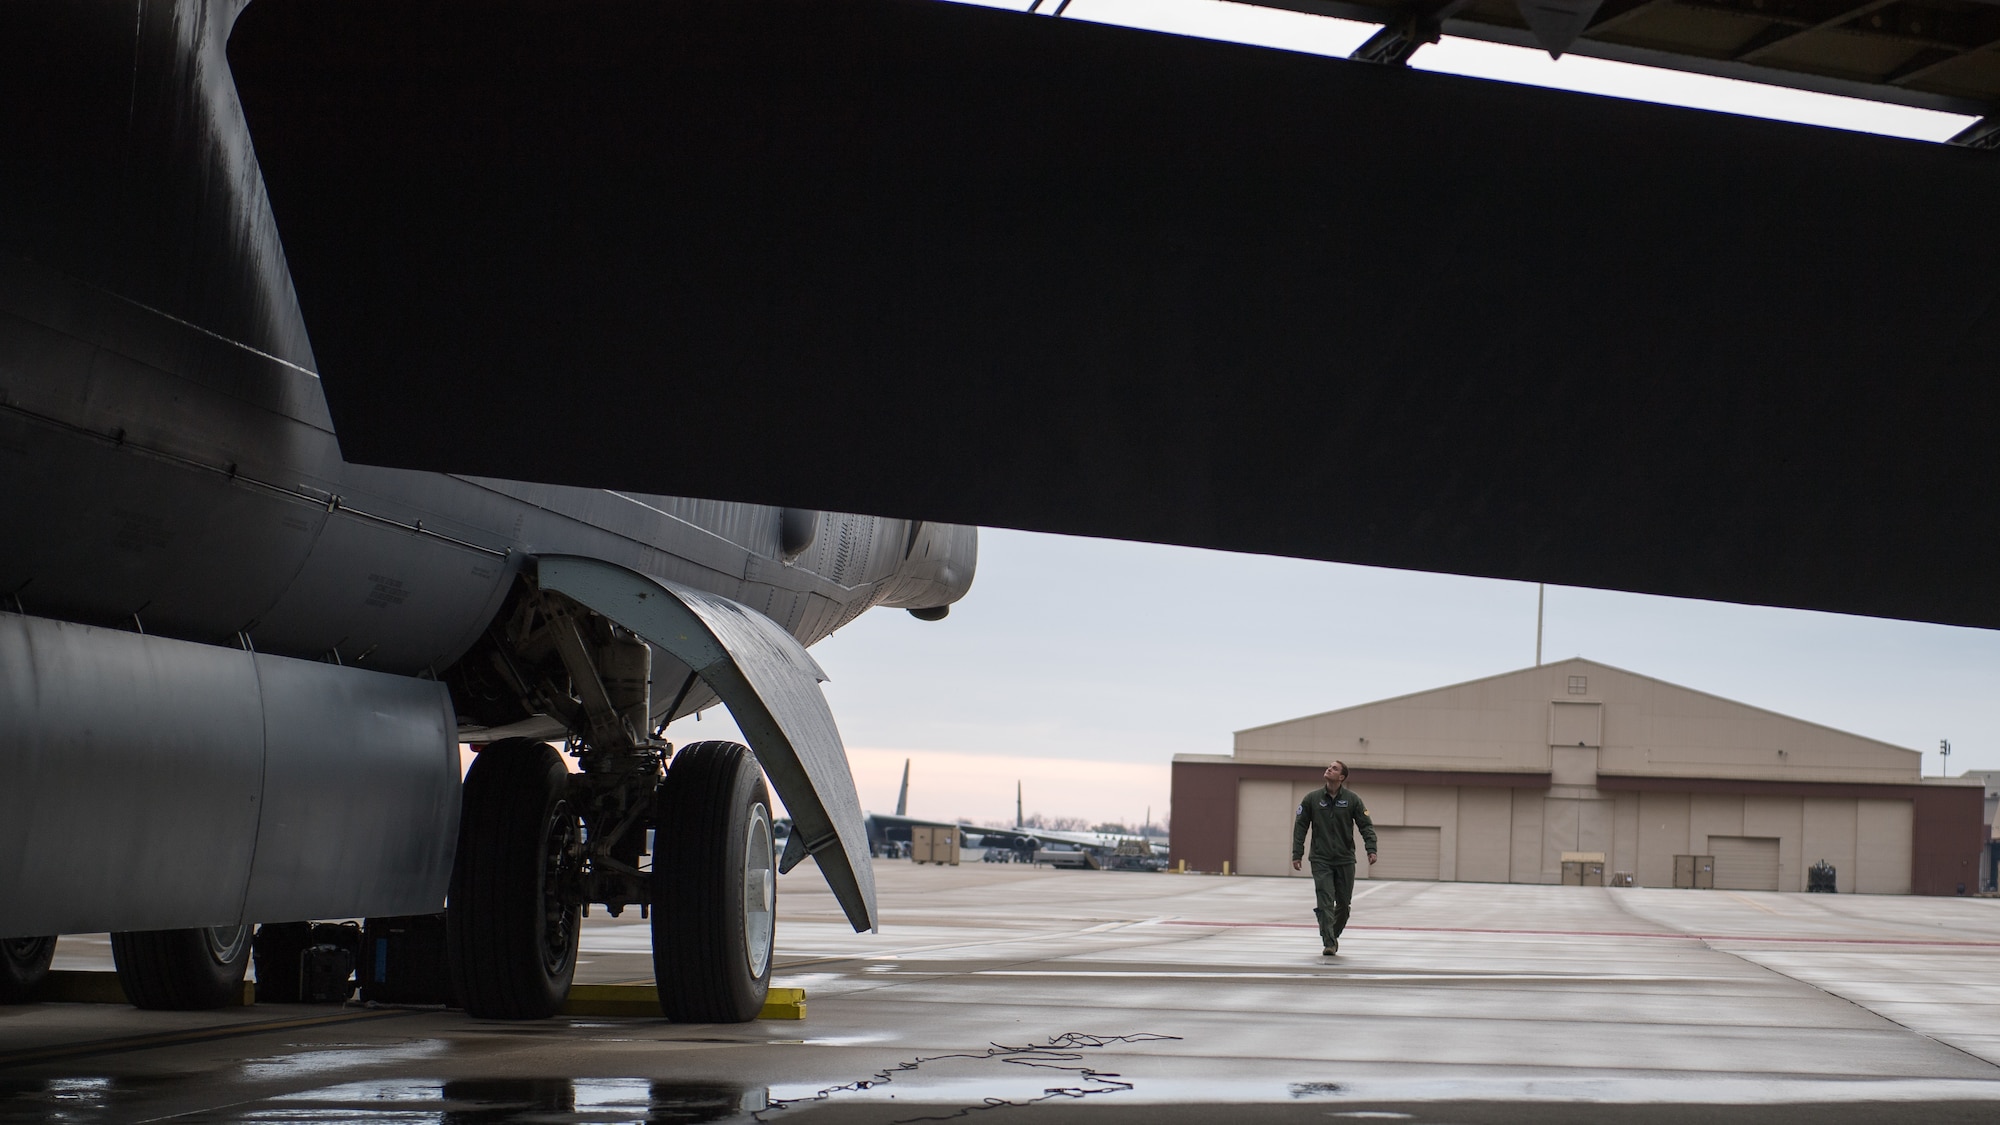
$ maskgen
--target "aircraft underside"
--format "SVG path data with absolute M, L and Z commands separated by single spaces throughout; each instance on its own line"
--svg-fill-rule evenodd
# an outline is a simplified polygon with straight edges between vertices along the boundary
M 236 993 L 261 925 L 440 914 L 453 992 L 472 1014 L 512 1019 L 552 1015 L 568 989 L 581 913 L 592 906 L 650 915 L 663 1011 L 678 1020 L 751 1019 L 770 976 L 776 874 L 812 855 L 857 930 L 875 925 L 867 844 L 842 745 L 806 647 L 875 605 L 936 617 L 969 586 L 977 543 L 969 527 L 358 466 L 342 460 L 222 51 L 240 3 L 33 0 L 0 11 L 0 100 L 26 121 L 0 165 L 0 526 L 0 937 L 0 1001 L 30 998 L 60 933 L 109 931 L 126 995 L 146 1008 L 218 1007 Z M 661 733 L 673 717 L 724 703 L 751 744 L 668 745 Z M 670 428 L 612 436 L 648 456 L 671 456 Z M 796 825 L 783 856 L 773 848 L 773 788 Z M 461 785 L 459 743 L 480 747 Z

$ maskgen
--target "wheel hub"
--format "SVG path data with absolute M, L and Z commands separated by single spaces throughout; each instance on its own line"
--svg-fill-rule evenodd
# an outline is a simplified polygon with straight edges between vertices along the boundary
M 246 924 L 205 928 L 202 933 L 210 955 L 218 965 L 227 965 L 237 959 L 251 939 L 252 927 Z
M 551 975 L 559 975 L 569 962 L 575 937 L 576 914 L 571 887 L 577 879 L 582 851 L 581 837 L 576 818 L 567 801 L 559 801 L 554 806 L 544 834 L 543 895 L 544 925 L 543 958 L 545 967 Z
M 753 806 L 746 831 L 743 902 L 746 955 L 751 976 L 760 979 L 768 966 L 773 936 L 776 874 L 769 814 L 762 803 Z

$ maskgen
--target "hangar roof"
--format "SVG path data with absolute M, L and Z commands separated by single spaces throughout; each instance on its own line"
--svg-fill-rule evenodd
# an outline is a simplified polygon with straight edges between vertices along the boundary
M 1583 27 L 1566 50 L 1578 54 L 1960 113 L 1989 114 L 2000 101 L 2000 4 L 1990 0 L 1601 0 L 1549 0 L 1531 6 L 1574 12 Z M 1541 46 L 1516 0 L 1421 0 L 1415 5 L 1387 0 L 1246 0 L 1254 4 L 1388 25 L 1429 16 L 1443 34 L 1527 46 Z
M 1235 735 L 1235 760 L 1275 764 L 1317 764 L 1336 756 L 1354 768 L 1467 772 L 1544 772 L 1559 767 L 1556 749 L 1592 751 L 1596 775 L 1891 784 L 1922 781 L 1920 752 L 1578 657 L 1412 694 L 1238 731 Z

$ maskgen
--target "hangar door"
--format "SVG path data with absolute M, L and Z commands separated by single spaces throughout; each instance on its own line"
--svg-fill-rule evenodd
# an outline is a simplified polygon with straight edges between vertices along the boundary
M 1238 821 L 1235 872 L 1248 875 L 1292 875 L 1289 863 L 1296 804 L 1291 782 L 1267 780 L 1241 780 L 1238 789 Z
M 1775 891 L 1779 889 L 1779 838 L 1709 836 L 1709 852 L 1714 856 L 1714 886 L 1718 889 Z
M 1369 872 L 1371 878 L 1436 881 L 1440 876 L 1441 829 L 1437 827 L 1386 827 L 1378 825 L 1376 829 L 1379 847 L 1378 861 Z M 1365 856 L 1359 856 L 1360 866 L 1366 866 Z M 1357 851 L 1361 850 L 1361 842 L 1357 840 Z

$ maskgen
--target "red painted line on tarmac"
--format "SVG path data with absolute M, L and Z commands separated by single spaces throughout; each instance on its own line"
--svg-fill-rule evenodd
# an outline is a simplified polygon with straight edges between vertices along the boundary
M 2000 942 L 1965 940 L 1736 935 L 1617 931 L 1571 931 L 1567 930 L 1351 925 L 1347 929 L 1354 930 L 1562 937 L 1575 936 L 1636 938 L 1699 941 L 1855 945 L 1929 946 L 1965 948 L 2000 948 Z M 1191 920 L 1163 920 L 1161 924 L 1226 928 L 1277 928 L 1318 929 L 1313 923 L 1245 922 Z

